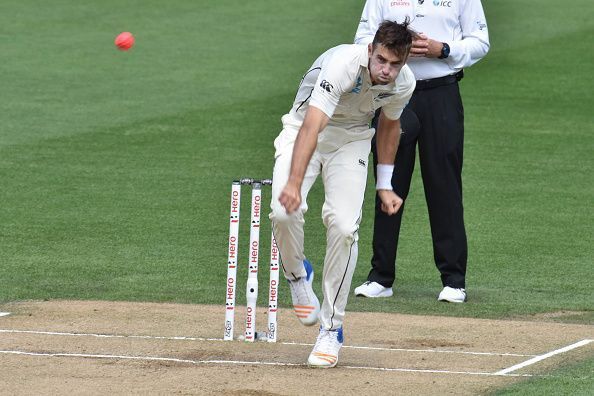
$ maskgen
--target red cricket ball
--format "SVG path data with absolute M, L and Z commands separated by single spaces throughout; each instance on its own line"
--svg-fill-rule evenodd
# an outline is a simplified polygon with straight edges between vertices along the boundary
M 135 40 L 133 35 L 129 32 L 121 32 L 115 39 L 115 44 L 118 48 L 119 49 L 125 51 L 129 50 L 134 44 Z

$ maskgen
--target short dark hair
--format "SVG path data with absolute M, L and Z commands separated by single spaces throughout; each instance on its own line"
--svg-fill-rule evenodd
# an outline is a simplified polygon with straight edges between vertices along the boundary
M 374 37 L 372 44 L 374 49 L 380 44 L 389 50 L 391 50 L 401 58 L 406 58 L 408 55 L 412 46 L 412 41 L 413 33 L 408 29 L 409 23 L 410 25 L 408 16 L 404 22 L 400 23 L 386 20 L 381 23 Z

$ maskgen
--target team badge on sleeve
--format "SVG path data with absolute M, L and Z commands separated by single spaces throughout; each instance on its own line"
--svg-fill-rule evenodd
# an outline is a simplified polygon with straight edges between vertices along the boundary
M 329 93 L 330 93 L 333 88 L 334 88 L 332 84 L 331 84 L 326 80 L 322 80 L 321 84 L 320 82 L 320 87 L 321 87 Z

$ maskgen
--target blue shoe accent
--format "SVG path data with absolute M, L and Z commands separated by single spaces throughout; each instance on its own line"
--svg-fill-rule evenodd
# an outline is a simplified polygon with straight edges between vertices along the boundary
M 335 330 L 329 330 L 327 331 L 337 332 L 337 341 L 342 344 L 344 341 L 343 331 L 343 327 L 341 325 L 341 327 Z M 322 326 L 320 326 L 320 331 L 322 328 Z
M 338 333 L 338 335 L 337 340 L 342 344 L 344 340 L 343 334 L 343 330 L 342 326 L 336 330 Z
M 313 274 L 313 268 L 310 262 L 306 259 L 304 259 L 303 262 L 304 267 L 306 271 L 306 279 L 309 283 L 311 277 Z

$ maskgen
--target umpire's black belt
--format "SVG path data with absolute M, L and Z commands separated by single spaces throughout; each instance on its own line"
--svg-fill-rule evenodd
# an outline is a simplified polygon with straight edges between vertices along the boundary
M 453 84 L 459 81 L 463 78 L 463 70 L 461 70 L 455 74 L 445 76 L 431 79 L 421 80 L 416 80 L 416 86 L 415 90 L 424 90 L 431 89 L 436 87 L 448 85 Z

